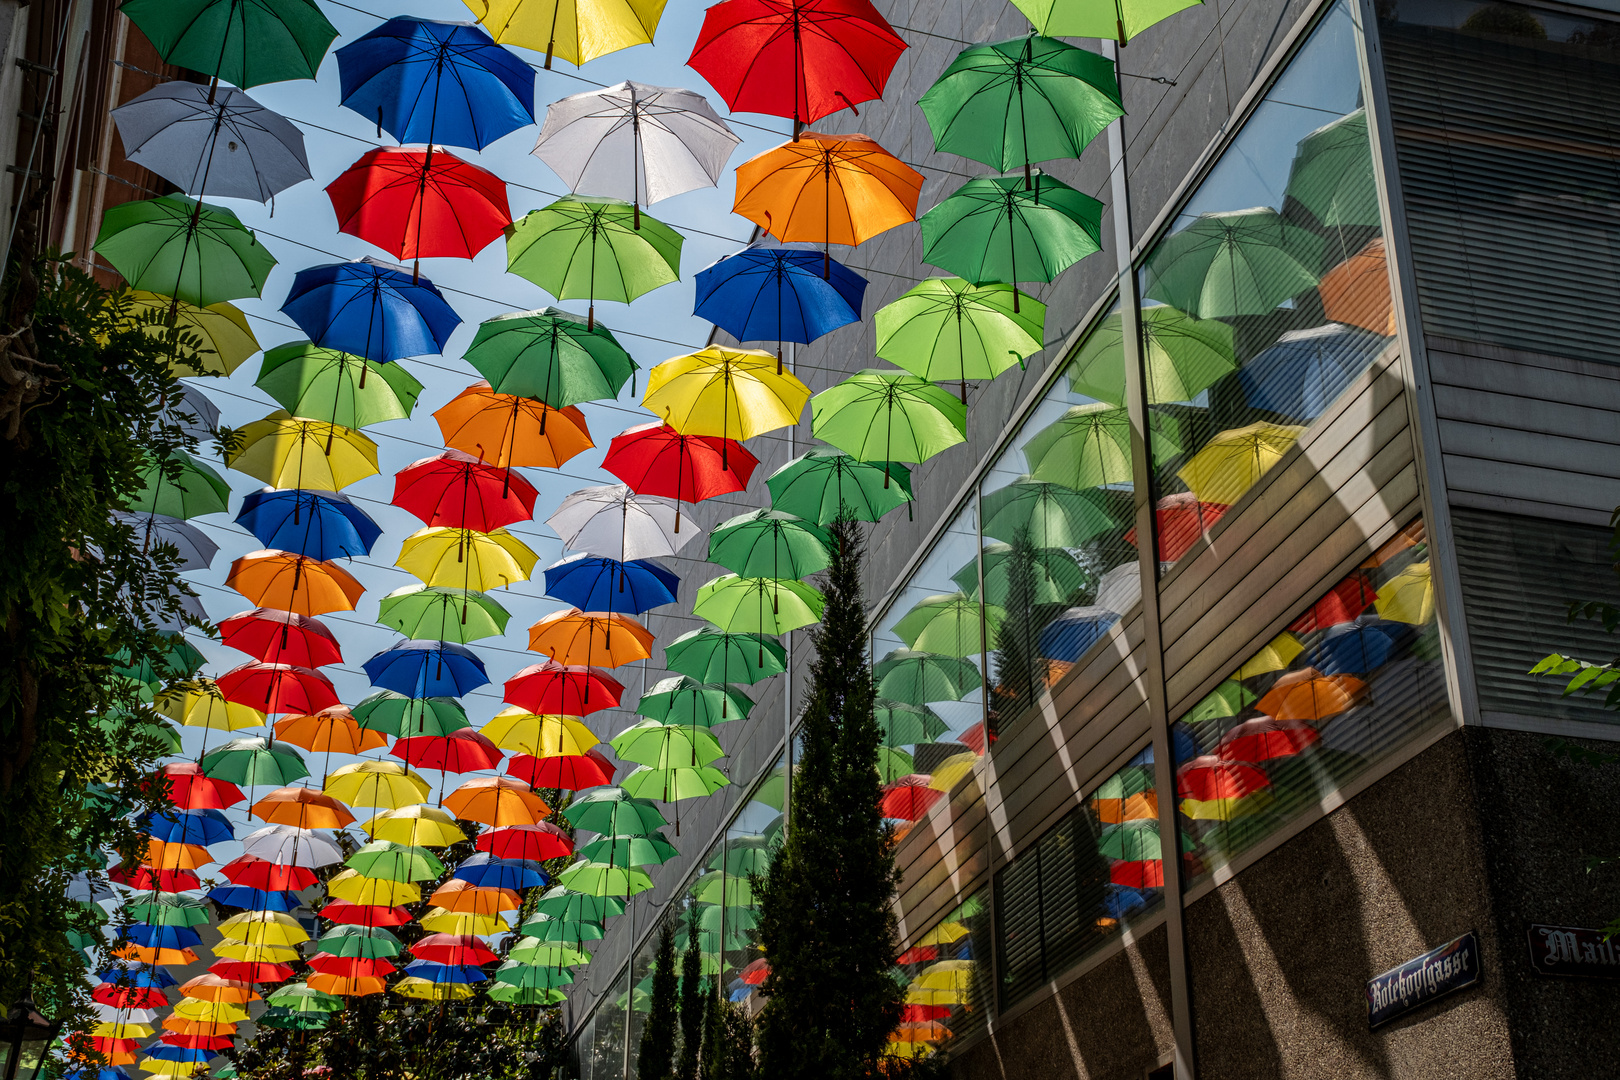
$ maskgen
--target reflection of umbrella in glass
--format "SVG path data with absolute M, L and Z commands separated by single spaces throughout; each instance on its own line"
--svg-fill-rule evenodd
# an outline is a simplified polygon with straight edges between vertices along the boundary
M 1188 760 L 1177 771 L 1177 792 L 1179 797 L 1203 802 L 1240 799 L 1270 787 L 1270 782 L 1265 772 L 1255 765 L 1223 759 L 1217 756 L 1207 755 Z
M 1149 306 L 1139 311 L 1147 394 L 1150 405 L 1189 401 L 1236 367 L 1232 328 L 1214 319 L 1197 320 L 1169 306 Z M 1120 406 L 1125 403 L 1125 365 L 1122 316 L 1117 312 L 1107 316 L 1077 352 L 1067 371 L 1072 391 Z
M 1201 538 L 1207 537 L 1208 531 L 1230 508 L 1226 504 L 1201 502 L 1189 491 L 1162 497 L 1155 505 L 1155 525 L 1157 534 L 1159 562 L 1176 562 L 1195 546 Z M 1136 541 L 1136 529 L 1126 532 L 1125 541 L 1134 545 Z
M 1289 630 L 1298 633 L 1305 633 L 1337 626 L 1356 620 L 1376 600 L 1376 592 L 1368 582 L 1364 572 L 1359 570 L 1352 573 L 1336 585 L 1289 626 Z
M 1092 795 L 1091 804 L 1099 820 L 1106 824 L 1117 824 L 1128 821 L 1156 819 L 1158 806 L 1153 774 L 1151 766 L 1140 765 L 1125 767 L 1109 777 Z
M 1118 565 L 1102 575 L 1098 581 L 1095 601 L 1097 605 L 1123 615 L 1136 605 L 1141 595 L 1141 570 L 1139 562 L 1134 560 Z
M 1379 588 L 1376 597 L 1376 610 L 1381 618 L 1416 625 L 1428 624 L 1434 617 L 1434 594 L 1430 564 L 1426 561 L 1411 564 Z
M 1307 668 L 1280 676 L 1268 691 L 1255 705 L 1256 709 L 1277 720 L 1320 720 L 1344 711 L 1352 706 L 1366 691 L 1366 685 L 1362 680 L 1346 675 L 1325 675 L 1313 668 Z
M 892 746 L 883 745 L 878 747 L 877 771 L 882 782 L 889 783 L 899 778 L 916 772 L 916 764 L 912 755 Z
M 919 219 L 924 243 L 924 260 L 977 285 L 989 282 L 1050 281 L 1068 267 L 1100 249 L 1100 202 L 1041 172 L 1030 186 L 1022 176 L 982 177 L 970 180 Z M 1014 292 L 1014 312 L 1019 310 L 1019 296 Z
M 875 317 L 876 355 L 926 379 L 961 382 L 960 395 L 965 402 L 965 380 L 990 380 L 1043 348 L 1045 305 L 1027 295 L 1020 298 L 1020 311 L 1014 311 L 1012 284 L 992 283 L 976 286 L 956 277 L 930 277 L 878 311 Z
M 961 592 L 926 597 L 915 604 L 892 628 L 892 632 L 904 640 L 911 649 L 956 657 L 964 657 L 980 653 L 984 647 L 984 632 L 994 642 L 1008 613 L 993 605 L 983 605 Z M 981 633 L 981 608 L 984 625 Z
M 1256 422 L 1243 428 L 1224 431 L 1215 435 L 1176 473 L 1201 502 L 1230 505 L 1236 502 L 1287 453 L 1304 431 L 1301 427 Z
M 857 520 L 874 521 L 912 499 L 910 470 L 904 465 L 891 462 L 861 462 L 842 451 L 827 447 L 816 447 L 778 469 L 766 481 L 775 509 L 824 525 L 835 520 L 845 505 Z
M 1113 859 L 1131 861 L 1157 861 L 1160 857 L 1160 834 L 1157 820 L 1139 819 L 1106 826 L 1100 833 L 1097 843 L 1098 853 Z M 1181 842 L 1184 851 L 1191 850 L 1192 844 L 1190 838 L 1182 835 Z
M 883 786 L 880 801 L 880 809 L 885 818 L 908 821 L 914 821 L 928 812 L 929 808 L 944 797 L 945 793 L 929 786 L 931 777 L 925 775 L 915 774 L 899 778 Z
M 1103 638 L 1111 626 L 1119 620 L 1119 614 L 1109 609 L 1095 606 L 1088 606 L 1069 609 L 1042 629 L 1038 641 L 1038 649 L 1041 657 L 1072 663 L 1077 662 L 1095 643 Z
M 1241 723 L 1223 735 L 1216 752 L 1218 756 L 1230 760 L 1257 763 L 1261 763 L 1298 754 L 1319 742 L 1320 737 L 1315 728 L 1303 720 L 1276 719 L 1268 716 L 1262 716 Z
M 1220 684 L 1181 718 L 1181 723 L 1201 723 L 1209 720 L 1237 716 L 1257 700 L 1257 695 L 1234 679 L 1228 679 Z
M 1269 206 L 1243 210 L 1203 214 L 1162 241 L 1148 261 L 1146 295 L 1201 319 L 1270 313 L 1279 303 L 1317 285 L 1322 246 L 1321 237 L 1288 223 Z
M 931 741 L 949 730 L 944 721 L 924 705 L 914 705 L 879 697 L 874 700 L 873 707 L 874 718 L 883 732 L 884 747 L 906 746 Z
M 1072 406 L 1058 420 L 1036 432 L 1023 446 L 1033 479 L 1061 484 L 1076 490 L 1106 485 L 1131 483 L 1132 478 L 1130 422 L 1125 408 L 1096 403 Z M 1157 464 L 1180 453 L 1182 442 L 1181 425 L 1174 417 L 1155 411 L 1149 413 L 1149 432 Z
M 1054 547 L 1030 547 L 1021 555 L 1018 548 L 1013 544 L 994 543 L 985 545 L 979 559 L 972 560 L 952 575 L 952 579 L 968 597 L 979 597 L 980 560 L 983 564 L 984 597 L 993 604 L 1006 607 L 1015 588 L 1027 588 L 1021 583 L 1015 586 L 1014 576 L 1023 572 L 1026 565 L 1033 580 L 1033 595 L 1020 601 L 1042 604 L 1067 603 L 1074 594 L 1090 583 L 1090 577 L 1067 551 Z
M 1330 321 L 1362 328 L 1385 337 L 1395 336 L 1397 329 L 1384 242 L 1381 236 L 1326 272 L 1317 286 L 1325 314 Z
M 1089 540 L 1118 526 L 1106 496 L 1094 490 L 1077 491 L 1063 485 L 1037 480 L 1026 476 L 986 494 L 982 498 L 983 530 L 985 535 L 1011 542 L 1021 529 L 1026 531 L 1028 542 L 1038 548 L 1080 547 Z
M 958 657 L 908 649 L 897 649 L 888 653 L 874 666 L 873 673 L 878 696 L 909 704 L 920 705 L 931 702 L 960 700 L 983 685 L 983 679 L 976 665 Z
M 1276 343 L 1246 363 L 1237 376 L 1250 405 L 1307 422 L 1319 416 L 1384 348 L 1384 338 L 1368 331 L 1331 322 L 1317 327 L 1283 333 Z
M 1040 33 L 1057 36 L 1114 39 L 1123 45 L 1138 34 L 1173 14 L 1193 5 L 1199 0 L 1114 0 L 1113 4 L 1097 3 L 1092 0 L 1017 0 L 1015 6 L 1026 15 Z
M 1232 674 L 1231 678 L 1237 680 L 1247 680 L 1269 673 L 1284 670 L 1304 651 L 1304 647 L 1292 633 L 1284 631 L 1255 654 Z
M 1363 616 L 1350 623 L 1332 626 L 1311 649 L 1307 662 L 1326 675 L 1340 674 L 1363 675 L 1391 660 L 1406 643 L 1412 632 L 1408 624 Z
M 1368 132 L 1366 112 L 1364 107 L 1338 118 L 1309 134 L 1299 141 L 1284 194 L 1310 212 L 1321 225 L 1329 227 L 1363 226 L 1376 228 L 1382 224 Z

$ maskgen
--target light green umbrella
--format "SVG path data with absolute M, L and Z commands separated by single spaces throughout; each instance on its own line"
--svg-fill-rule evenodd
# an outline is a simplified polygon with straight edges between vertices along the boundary
M 200 898 L 177 893 L 155 891 L 135 894 L 124 908 L 134 921 L 150 925 L 194 927 L 209 924 L 210 914 L 206 902 Z
M 1033 603 L 1070 605 L 1076 593 L 1092 583 L 1092 579 L 1066 550 L 1055 547 L 1042 547 L 1030 545 L 1028 560 L 1035 587 Z M 1011 543 L 986 544 L 982 552 L 985 597 L 994 605 L 1007 605 L 1012 588 L 1012 575 L 1016 568 L 1016 549 Z M 977 599 L 978 594 L 979 560 L 975 558 L 951 576 L 967 596 Z
M 1236 716 L 1258 700 L 1257 695 L 1238 681 L 1229 679 L 1219 684 L 1181 718 L 1181 722 L 1196 723 Z
M 566 993 L 560 989 L 513 985 L 503 980 L 493 985 L 488 986 L 484 993 L 491 999 L 509 1005 L 540 1005 L 559 1004 L 567 999 Z
M 1201 2 L 1201 0 L 1111 0 L 1011 0 L 1041 34 L 1065 37 L 1116 39 L 1122 45 L 1141 32 L 1173 14 Z
M 559 299 L 586 298 L 590 303 L 586 329 L 594 328 L 594 302 L 597 298 L 628 303 L 642 294 L 678 280 L 682 237 L 675 230 L 646 214 L 637 214 L 631 203 L 599 197 L 569 196 L 528 214 L 507 227 L 508 271 L 528 279 Z
M 253 786 L 267 785 L 280 787 L 289 785 L 293 781 L 310 775 L 300 755 L 284 743 L 271 744 L 264 737 L 246 737 L 232 740 L 203 756 L 201 766 L 204 775 L 213 779 L 227 780 L 240 785 Z
M 728 874 L 743 877 L 753 874 L 764 874 L 768 872 L 775 847 L 762 836 L 754 835 L 729 839 L 723 852 L 718 852 L 707 864 L 712 870 L 724 870 Z
M 842 451 L 827 447 L 816 447 L 778 469 L 766 481 L 774 508 L 825 525 L 835 521 L 842 507 L 847 507 L 857 520 L 875 521 L 912 499 L 910 470 L 901 464 L 889 462 L 862 462 Z
M 131 512 L 162 515 L 182 519 L 227 511 L 230 491 L 229 484 L 213 468 L 182 450 L 172 450 L 166 463 L 152 463 L 142 471 L 143 488 L 132 496 L 128 508 Z
M 1060 484 L 1076 490 L 1132 482 L 1130 424 L 1126 409 L 1099 402 L 1071 407 L 1059 419 L 1036 433 L 1022 448 L 1031 468 L 1032 479 Z M 1156 463 L 1161 464 L 1181 451 L 1181 426 L 1176 419 L 1154 410 L 1149 415 L 1149 430 Z
M 714 627 L 706 626 L 684 634 L 665 645 L 665 664 L 669 669 L 700 683 L 754 683 L 786 671 L 786 653 L 784 647 L 772 637 L 759 634 L 729 634 Z
M 912 754 L 891 746 L 880 746 L 878 749 L 877 770 L 882 783 L 888 783 L 905 776 L 914 774 L 917 768 Z
M 727 632 L 746 632 L 778 635 L 820 622 L 826 602 L 820 591 L 800 581 L 750 577 L 728 574 L 713 579 L 700 588 L 692 610 L 693 614 L 710 622 Z
M 454 698 L 446 697 L 412 698 L 394 691 L 380 690 L 368 696 L 352 708 L 352 715 L 362 728 L 381 732 L 403 738 L 420 735 L 443 736 L 471 725 L 463 708 Z
M 313 951 L 349 958 L 386 958 L 400 955 L 403 950 L 402 942 L 389 930 L 382 927 L 368 927 L 357 925 L 336 925 L 313 942 Z
M 591 895 L 569 890 L 561 886 L 555 886 L 543 893 L 534 905 L 536 914 L 550 918 L 568 921 L 590 921 L 601 923 L 607 918 L 617 916 L 623 913 L 625 905 L 622 900 Z
M 638 702 L 636 711 L 639 715 L 664 723 L 711 728 L 717 724 L 746 717 L 756 703 L 747 696 L 723 683 L 702 683 L 686 676 L 677 676 L 661 680 L 649 687 Z
M 692 891 L 690 897 L 693 902 L 720 905 L 730 908 L 754 906 L 755 900 L 749 881 L 745 878 L 719 873 L 711 873 L 702 877 Z
M 581 966 L 590 962 L 590 954 L 565 944 L 544 942 L 534 939 L 523 938 L 519 940 L 509 953 L 509 959 L 521 963 L 558 967 Z
M 657 808 L 648 800 L 634 797 L 620 787 L 603 787 L 577 794 L 561 814 L 573 827 L 604 835 L 650 835 L 669 823 Z M 558 913 L 544 908 L 536 908 L 546 914 Z M 590 890 L 575 889 L 586 893 Z
M 1030 35 L 971 47 L 959 54 L 918 102 L 932 130 L 937 151 L 961 155 L 1004 172 L 1023 167 L 1026 183 L 1031 183 L 1030 163 L 1062 158 L 1078 158 L 1090 142 L 1124 112 L 1112 60 L 1050 37 Z
M 515 990 L 530 990 L 548 994 L 556 987 L 572 984 L 574 980 L 572 972 L 560 967 L 530 964 L 510 959 L 501 965 L 494 974 L 494 981 Z M 488 992 L 492 997 L 497 987 L 492 987 Z
M 386 421 L 408 419 L 424 386 L 397 362 L 370 367 L 364 359 L 303 341 L 282 345 L 265 352 L 256 384 L 294 416 L 350 428 L 359 428 Z
M 604 837 L 581 846 L 576 851 L 577 855 L 593 862 L 609 863 L 618 867 L 644 866 L 664 863 L 679 856 L 678 850 L 660 835 L 654 835 L 649 837 Z M 542 940 L 563 940 L 559 938 L 547 937 Z M 596 924 L 575 924 L 589 926 Z
M 878 696 L 909 704 L 920 705 L 928 702 L 960 700 L 983 685 L 983 679 L 976 665 L 958 657 L 908 649 L 890 651 L 874 666 L 873 675 Z
M 628 897 L 651 889 L 654 883 L 645 872 L 639 869 L 619 867 L 586 861 L 578 861 L 561 872 L 555 880 L 567 889 L 598 897 Z
M 341 1011 L 345 1006 L 342 998 L 313 989 L 302 983 L 288 983 L 269 994 L 265 999 L 269 1005 L 285 1009 L 291 1014 L 310 1013 L 331 1013 Z
M 1237 367 L 1232 328 L 1219 320 L 1197 320 L 1170 306 L 1151 306 L 1140 310 L 1146 389 L 1151 405 L 1189 401 Z M 1072 358 L 1067 373 L 1072 391 L 1116 405 L 1125 405 L 1125 358 L 1121 315 L 1117 312 L 1106 317 Z
M 935 277 L 927 279 L 875 313 L 876 355 L 920 377 L 934 381 L 958 381 L 964 403 L 966 379 L 990 380 L 1043 348 L 1045 305 L 1030 297 L 1020 295 L 1018 312 L 1014 310 L 1015 286 L 999 283 L 974 286 L 958 277 Z
M 345 864 L 362 877 L 400 882 L 407 881 L 431 881 L 444 872 L 444 865 L 431 850 L 425 847 L 406 845 L 395 842 L 378 840 L 364 845 L 346 860 Z
M 488 594 L 479 591 L 417 584 L 398 589 L 381 599 L 377 623 L 398 630 L 410 639 L 448 641 L 462 644 L 504 634 L 511 614 Z
M 924 245 L 923 260 L 978 285 L 989 282 L 1051 281 L 1069 266 L 1100 249 L 1101 203 L 1044 173 L 1037 173 L 1029 187 L 1022 176 L 981 177 L 970 180 L 919 219 Z M 1014 292 L 1014 312 L 1020 311 L 1019 296 Z
M 637 365 L 605 326 L 588 326 L 585 320 L 556 308 L 503 314 L 481 322 L 463 357 L 489 382 L 496 393 L 533 398 L 553 408 L 596 400 L 612 400 L 632 377 Z
M 908 372 L 863 369 L 816 395 L 811 400 L 814 435 L 858 459 L 871 462 L 923 462 L 951 446 L 965 441 L 966 407 L 960 400 L 934 384 Z
M 297 79 L 315 79 L 322 58 L 338 33 L 313 0 L 124 0 L 120 8 L 153 44 L 165 61 L 246 89 L 261 84 Z
M 883 732 L 883 744 L 888 747 L 897 747 L 932 741 L 949 730 L 947 725 L 935 712 L 927 707 L 880 697 L 874 700 L 873 708 L 874 716 Z
M 579 944 L 585 941 L 600 940 L 604 937 L 605 929 L 601 923 L 587 920 L 572 921 L 547 917 L 541 917 L 529 921 L 519 928 L 519 932 L 525 936 L 537 938 L 542 941 Z M 616 839 L 620 845 L 630 844 L 646 838 L 603 838 L 584 847 L 594 847 L 609 843 Z M 649 860 L 645 865 L 660 860 Z
M 744 577 L 806 578 L 831 566 L 830 537 L 820 527 L 795 515 L 774 509 L 759 509 L 729 519 L 711 531 L 708 560 Z
M 1124 522 L 1114 515 L 1109 495 L 1094 489 L 1081 491 L 1026 476 L 982 496 L 983 534 L 1010 543 L 1022 530 L 1029 543 L 1041 548 L 1079 547 L 1097 536 L 1120 526 Z
M 1323 238 L 1288 222 L 1270 207 L 1202 214 L 1161 241 L 1147 261 L 1145 295 L 1201 319 L 1268 314 L 1283 302 L 1316 286 L 1323 253 Z
M 202 308 L 233 299 L 259 296 L 270 272 L 277 261 L 231 211 L 178 194 L 120 204 L 105 211 L 94 250 L 122 275 L 131 288 L 159 293 Z
M 1311 213 L 1321 225 L 1331 227 L 1382 226 L 1365 110 L 1358 109 L 1312 132 L 1298 143 L 1285 193 Z
M 609 741 L 619 759 L 658 769 L 691 768 L 706 765 L 725 756 L 725 752 L 715 737 L 705 728 L 695 725 L 669 724 L 659 720 L 645 719 L 627 728 Z
M 620 781 L 625 790 L 635 795 L 668 803 L 676 802 L 689 798 L 705 797 L 730 784 L 729 779 L 719 770 L 711 766 L 661 768 L 641 765 Z
M 1006 616 L 1006 611 L 993 605 L 982 605 L 984 625 L 981 629 L 981 603 L 960 592 L 930 596 L 918 601 L 891 629 L 913 649 L 957 657 L 976 655 L 982 651 L 983 633 L 988 632 L 994 638 Z

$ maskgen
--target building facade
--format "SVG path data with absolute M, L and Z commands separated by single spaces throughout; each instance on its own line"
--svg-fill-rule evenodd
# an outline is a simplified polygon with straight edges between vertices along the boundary
M 1104 202 L 1103 249 L 1036 293 L 1047 306 L 1044 353 L 969 395 L 969 440 L 914 471 L 915 504 L 872 527 L 868 570 L 875 675 L 890 736 L 883 767 L 895 785 L 908 1045 L 946 1053 L 958 1077 L 1584 1077 L 1611 1073 L 1620 1001 L 1597 929 L 1620 914 L 1620 870 L 1590 861 L 1620 851 L 1616 712 L 1527 671 L 1549 652 L 1613 656 L 1600 622 L 1566 618 L 1571 602 L 1619 599 L 1608 519 L 1620 499 L 1620 338 L 1612 301 L 1620 282 L 1620 14 L 1590 8 L 1455 0 L 1233 0 L 1184 10 L 1123 47 L 1085 43 L 1118 56 L 1126 118 L 1055 175 Z M 745 1001 L 760 969 L 747 876 L 791 814 L 791 728 L 808 650 L 796 640 L 790 677 L 765 686 L 748 717 L 721 730 L 734 786 L 681 818 L 682 850 L 601 942 L 568 1002 L 582 1078 L 630 1076 L 657 925 L 692 913 L 710 974 Z M 938 153 L 915 101 L 964 45 L 1022 35 L 1029 26 L 1004 0 L 879 4 L 911 48 L 858 128 L 925 173 L 925 208 L 982 168 Z M 856 248 L 848 262 L 872 279 L 867 315 L 926 275 L 918 232 L 908 227 Z M 816 391 L 873 362 L 869 319 L 796 352 L 794 369 Z M 1379 976 L 1462 939 L 1420 993 L 1393 1001 Z M 768 468 L 805 449 L 802 427 L 760 453 Z M 705 505 L 705 526 L 744 509 Z

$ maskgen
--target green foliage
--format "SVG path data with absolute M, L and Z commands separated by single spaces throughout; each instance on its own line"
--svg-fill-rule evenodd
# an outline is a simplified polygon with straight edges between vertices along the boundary
M 721 999 L 718 995 L 710 995 L 705 1013 L 705 1045 L 702 1080 L 753 1080 L 756 1071 L 754 1057 L 754 1025 L 741 1006 Z
M 1014 533 L 1007 562 L 1007 594 L 1004 606 L 1006 614 L 994 643 L 996 652 L 994 684 L 990 690 L 988 716 L 990 733 L 998 734 L 1037 702 L 1046 684 L 1046 665 L 1038 650 L 1039 634 L 1052 619 L 1051 605 L 1040 605 L 1037 578 L 1036 551 L 1027 528 L 1019 528 Z
M 892 857 L 893 837 L 879 810 L 880 784 L 876 764 L 881 735 L 872 711 L 874 693 L 866 651 L 867 631 L 860 581 L 861 539 L 854 522 L 845 516 L 833 525 L 833 562 L 822 584 L 827 600 L 822 625 L 812 634 L 817 653 L 802 731 L 801 763 L 794 776 L 792 819 L 786 842 L 773 856 L 769 873 L 752 881 L 759 904 L 759 934 L 772 968 L 761 988 L 765 1001 L 757 1027 L 759 1071 L 773 1080 L 846 1080 L 878 1074 L 887 1042 L 900 1017 L 903 991 L 888 974 L 899 950 L 896 919 L 890 903 L 899 878 Z
M 666 921 L 661 929 L 653 976 L 650 1006 L 640 1042 L 637 1066 L 638 1080 L 666 1080 L 673 1075 L 679 1008 L 673 923 Z
M 676 1076 L 681 1080 L 696 1080 L 703 1037 L 703 1020 L 705 1004 L 704 981 L 702 975 L 702 935 L 699 931 L 695 915 L 690 915 L 687 929 L 687 944 L 682 957 L 682 968 L 680 982 L 680 1011 L 681 1045 Z

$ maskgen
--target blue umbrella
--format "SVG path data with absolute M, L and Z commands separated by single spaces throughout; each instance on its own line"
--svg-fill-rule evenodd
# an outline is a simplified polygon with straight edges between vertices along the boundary
M 500 137 L 534 123 L 535 71 L 497 43 L 478 24 L 395 17 L 337 51 L 342 103 L 404 143 L 443 144 L 480 150 Z
M 383 531 L 368 515 L 341 493 L 309 490 L 266 488 L 247 495 L 235 520 L 254 535 L 264 548 L 291 552 L 321 561 L 342 557 L 355 558 L 367 555 Z
M 252 911 L 268 911 L 287 912 L 297 909 L 302 904 L 296 893 L 291 891 L 267 891 L 240 885 L 225 885 L 213 888 L 207 895 L 210 900 L 222 906 Z
M 496 859 L 486 852 L 481 852 L 466 859 L 455 869 L 453 877 L 480 888 L 501 888 L 519 891 L 545 885 L 548 878 L 538 869 L 539 863 L 527 860 L 507 859 Z
M 64 1073 L 64 1080 L 132 1080 L 129 1074 L 120 1068 L 107 1066 L 96 1068 L 87 1066 Z
M 1363 675 L 1389 662 L 1402 648 L 1413 630 L 1406 624 L 1381 620 L 1374 616 L 1362 616 L 1355 621 L 1330 628 L 1313 647 L 1307 657 L 1307 664 L 1326 675 Z
M 1110 884 L 1106 886 L 1102 906 L 1107 915 L 1117 920 L 1123 918 L 1132 911 L 1145 909 L 1148 901 L 1142 892 L 1127 887 Z
M 120 935 L 120 939 L 144 948 L 185 949 L 202 943 L 198 932 L 190 927 L 178 926 L 159 926 L 137 923 L 124 928 Z
M 1237 374 L 1250 406 L 1283 414 L 1297 422 L 1307 422 L 1322 413 L 1385 346 L 1386 339 L 1369 331 L 1332 322 L 1318 327 L 1284 333 L 1276 343 L 1247 362 Z
M 716 324 L 739 341 L 811 342 L 834 329 L 860 320 L 867 280 L 836 261 L 827 262 L 825 277 L 821 252 L 787 248 L 751 247 L 713 263 L 697 275 L 694 313 Z
M 581 553 L 566 557 L 544 569 L 546 595 L 586 611 L 606 611 L 639 615 L 653 608 L 675 602 L 680 579 L 660 564 L 646 558 L 622 562 L 604 557 Z
M 200 809 L 196 810 L 174 810 L 139 815 L 136 826 L 154 839 L 167 843 L 199 844 L 209 846 L 234 839 L 234 831 L 225 815 L 218 809 Z
M 144 1052 L 150 1057 L 158 1060 L 202 1064 L 214 1057 L 219 1056 L 217 1052 L 176 1046 L 160 1042 L 156 1042 L 146 1047 Z
M 452 642 L 420 640 L 408 640 L 395 647 L 376 654 L 362 665 L 373 686 L 416 698 L 437 697 L 460 697 L 490 682 L 483 663 L 469 648 Z
M 1120 617 L 1118 613 L 1106 608 L 1093 606 L 1068 609 L 1042 630 L 1038 639 L 1038 648 L 1041 655 L 1050 659 L 1071 663 L 1076 662 Z
M 112 967 L 97 973 L 96 977 L 99 982 L 123 987 L 162 989 L 178 985 L 178 980 L 174 979 L 164 968 L 154 965 L 139 965 L 130 967 Z
M 416 960 L 404 966 L 401 970 L 403 974 L 422 978 L 430 982 L 441 984 L 468 984 L 488 981 L 488 977 L 479 967 L 471 965 L 451 965 L 422 960 Z
M 1183 727 L 1172 727 L 1171 733 L 1175 760 L 1177 765 L 1199 756 L 1201 752 L 1193 735 Z M 1131 758 L 1124 767 L 1152 765 L 1155 761 L 1152 745 L 1146 747 Z
M 461 319 L 427 278 L 418 279 L 403 266 L 369 257 L 355 261 L 322 265 L 298 271 L 282 310 L 319 346 L 359 356 L 370 362 L 384 363 L 408 357 L 440 353 Z

